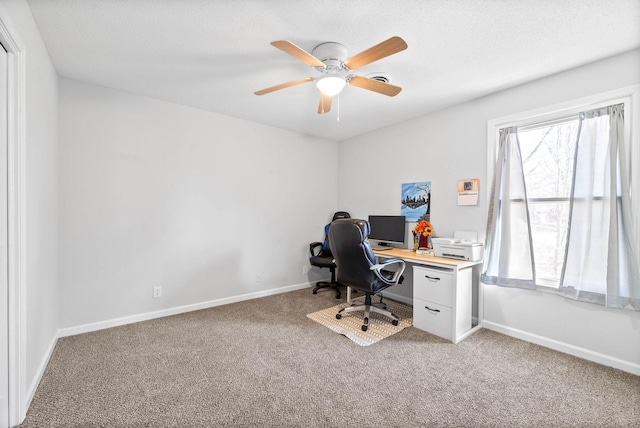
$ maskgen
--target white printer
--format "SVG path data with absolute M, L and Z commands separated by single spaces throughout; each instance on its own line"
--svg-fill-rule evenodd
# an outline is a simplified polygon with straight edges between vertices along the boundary
M 453 238 L 440 237 L 431 239 L 433 246 L 435 256 L 451 258 L 469 261 L 480 261 L 483 257 L 483 244 L 475 241 L 477 241 L 477 232 L 467 231 L 456 231 Z

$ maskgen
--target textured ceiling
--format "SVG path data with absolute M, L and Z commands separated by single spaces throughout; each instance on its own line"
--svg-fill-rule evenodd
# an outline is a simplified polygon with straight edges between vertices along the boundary
M 640 1 L 636 0 L 424 0 L 402 1 L 354 0 L 223 0 L 27 0 L 57 72 L 61 76 L 320 137 L 340 141 L 452 105 L 640 47 Z M 408 49 L 359 69 L 358 76 L 382 71 L 392 77 L 391 83 L 404 89 L 394 98 L 347 85 L 329 114 L 317 115 L 319 92 L 312 82 L 257 97 L 254 91 L 307 76 L 318 77 L 319 72 L 270 45 L 270 41 L 288 39 L 310 53 L 317 44 L 329 41 L 340 42 L 348 48 L 350 57 L 396 34 L 407 40 Z

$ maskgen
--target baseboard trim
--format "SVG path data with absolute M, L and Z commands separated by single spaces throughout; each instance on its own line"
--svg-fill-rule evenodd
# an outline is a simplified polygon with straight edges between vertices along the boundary
M 269 296 L 311 287 L 312 283 L 302 283 L 288 286 L 234 296 L 193 304 L 144 313 L 118 318 L 66 328 L 59 329 L 57 337 L 59 338 L 76 335 L 134 323 L 194 311 L 257 298 Z
M 600 364 L 618 369 L 636 375 L 640 375 L 640 365 L 586 349 L 527 332 L 489 321 L 483 319 L 482 327 L 519 339 L 526 341 L 587 360 Z
M 43 359 L 42 359 L 34 377 L 26 392 L 25 403 L 24 416 L 26 416 L 27 411 L 29 408 L 49 362 L 54 350 L 57 343 L 58 337 L 54 336 L 51 341 Z

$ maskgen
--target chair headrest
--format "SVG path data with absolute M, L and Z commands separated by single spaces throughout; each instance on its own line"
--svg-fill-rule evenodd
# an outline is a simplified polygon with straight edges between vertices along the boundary
M 348 212 L 340 211 L 334 213 L 332 221 L 334 221 L 338 219 L 349 218 L 351 218 L 349 213 Z
M 360 237 L 360 242 L 364 242 L 368 238 L 370 231 L 370 226 L 368 221 L 360 219 L 354 219 L 348 218 L 346 219 L 338 219 L 334 224 L 333 222 L 332 228 L 337 225 L 336 229 L 343 231 L 349 230 L 350 229 L 356 233 L 358 233 Z M 356 229 L 359 232 L 355 232 Z

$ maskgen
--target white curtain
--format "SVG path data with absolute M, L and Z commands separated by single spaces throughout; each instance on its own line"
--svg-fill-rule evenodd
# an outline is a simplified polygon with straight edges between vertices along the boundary
M 484 264 L 481 279 L 483 283 L 511 287 L 535 289 L 535 275 L 530 223 L 520 146 L 517 135 L 517 127 L 500 129 L 499 152 L 494 174 L 488 216 Z
M 573 299 L 600 304 L 609 307 L 640 310 L 640 272 L 638 255 L 633 236 L 631 179 L 631 147 L 627 147 L 624 137 L 624 104 L 618 104 L 581 113 L 579 126 L 571 204 L 568 244 L 566 248 L 564 268 L 559 287 L 560 294 Z

